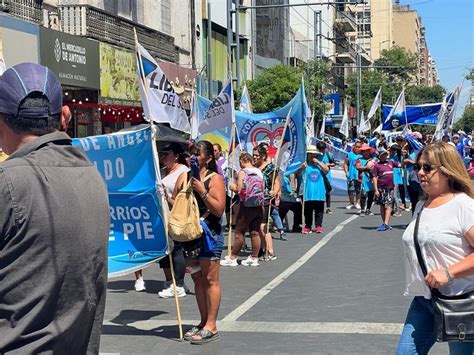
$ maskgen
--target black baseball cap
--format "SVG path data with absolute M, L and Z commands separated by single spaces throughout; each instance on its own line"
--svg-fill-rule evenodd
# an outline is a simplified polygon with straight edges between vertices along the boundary
M 0 113 L 13 116 L 17 116 L 21 114 L 21 116 L 41 119 L 53 115 L 60 114 L 62 110 L 62 87 L 56 75 L 44 66 L 32 63 L 21 63 L 6 70 L 0 78 Z M 49 103 L 48 107 L 21 108 L 21 104 L 25 98 L 33 92 L 37 92 L 45 96 Z

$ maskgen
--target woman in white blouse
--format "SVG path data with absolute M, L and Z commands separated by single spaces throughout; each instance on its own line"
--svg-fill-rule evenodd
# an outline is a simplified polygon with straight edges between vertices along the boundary
M 442 294 L 451 296 L 464 294 L 474 290 L 474 187 L 455 148 L 445 143 L 435 143 L 425 146 L 416 159 L 415 170 L 425 197 L 417 204 L 413 219 L 403 235 L 403 242 L 405 251 L 406 279 L 405 296 L 415 296 L 408 311 L 403 331 L 398 345 L 397 354 L 427 354 L 436 341 L 433 323 L 433 308 L 431 302 L 431 293 L 429 287 L 438 289 Z M 424 277 L 416 255 L 414 244 L 414 228 L 416 217 L 421 210 L 418 238 L 423 258 L 427 266 L 428 274 Z M 449 342 L 450 354 L 474 354 L 474 343 Z

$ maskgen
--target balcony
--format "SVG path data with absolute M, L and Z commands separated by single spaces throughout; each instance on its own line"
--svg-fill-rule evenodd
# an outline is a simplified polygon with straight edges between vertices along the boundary
M 79 35 L 133 50 L 135 49 L 134 27 L 136 29 L 139 42 L 149 51 L 151 55 L 165 61 L 176 63 L 179 61 L 179 55 L 177 47 L 175 46 L 173 37 L 163 33 L 120 17 L 115 16 L 104 11 L 87 5 L 63 5 L 58 7 L 60 15 L 61 26 L 64 32 L 74 35 Z
M 346 11 L 336 11 L 336 15 L 334 23 L 334 26 L 344 32 L 357 32 L 357 25 L 355 17 L 352 11 L 348 9 L 344 10 Z
M 43 24 L 42 0 L 11 0 L 9 1 L 2 1 L 0 4 L 0 11 L 5 12 L 14 17 L 23 20 L 35 23 L 36 24 Z

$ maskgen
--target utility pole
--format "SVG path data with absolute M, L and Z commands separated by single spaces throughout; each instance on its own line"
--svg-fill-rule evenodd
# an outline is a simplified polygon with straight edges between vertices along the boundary
M 212 38 L 212 30 L 211 9 L 211 5 L 208 1 L 207 12 L 207 65 L 208 87 L 208 97 L 211 101 L 212 99 L 212 44 L 211 46 Z

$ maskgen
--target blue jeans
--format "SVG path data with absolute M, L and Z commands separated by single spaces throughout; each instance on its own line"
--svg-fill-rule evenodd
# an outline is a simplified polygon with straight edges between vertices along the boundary
M 284 227 L 281 219 L 277 209 L 276 208 L 272 208 L 271 213 L 271 217 L 276 228 L 280 231 L 284 229 Z
M 433 323 L 434 325 L 433 307 L 430 301 L 421 296 L 417 296 L 413 300 L 410 306 L 399 342 L 396 355 L 422 355 L 427 354 L 436 341 L 436 338 Z M 474 355 L 474 343 L 450 342 L 448 344 L 451 355 Z

